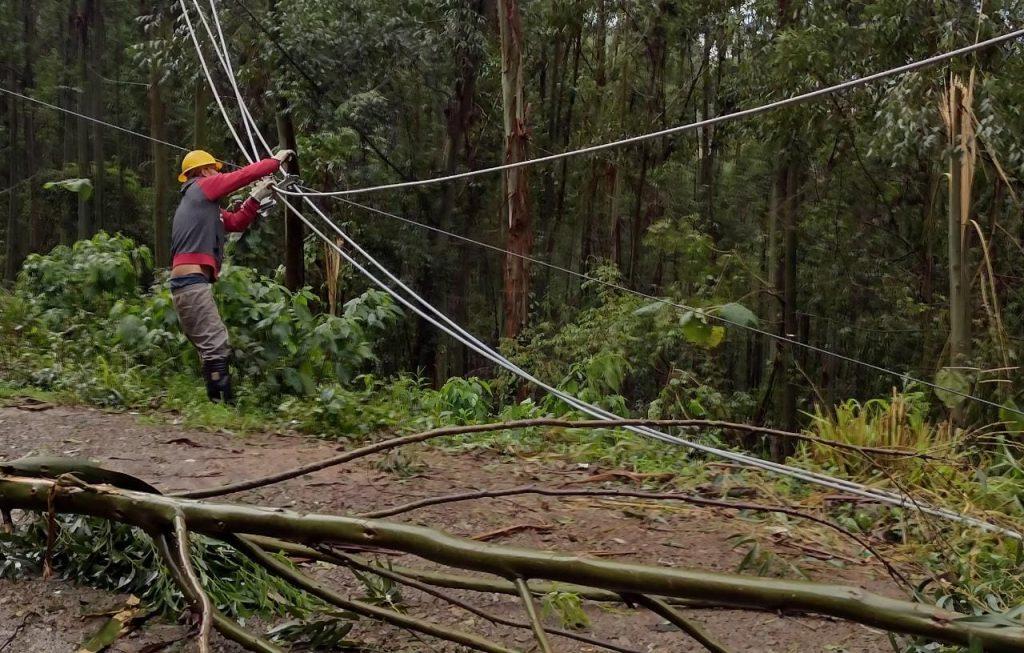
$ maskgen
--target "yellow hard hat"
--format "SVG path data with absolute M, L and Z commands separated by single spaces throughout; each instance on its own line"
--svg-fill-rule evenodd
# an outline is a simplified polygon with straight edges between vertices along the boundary
M 222 169 L 223 164 L 215 159 L 210 153 L 202 150 L 196 150 L 187 153 L 182 161 L 181 173 L 178 178 L 179 182 L 184 183 L 188 180 L 186 174 L 195 169 L 211 165 L 215 166 L 217 170 Z

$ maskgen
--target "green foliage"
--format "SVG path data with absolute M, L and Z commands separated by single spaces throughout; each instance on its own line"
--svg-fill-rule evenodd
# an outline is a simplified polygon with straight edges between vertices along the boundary
M 410 429 L 431 426 L 435 421 L 432 413 L 433 393 L 424 388 L 421 382 L 405 377 L 386 382 L 369 375 L 358 376 L 348 387 L 337 384 L 324 385 L 315 397 L 290 397 L 280 404 L 278 411 L 281 416 L 290 420 L 302 430 L 335 438 L 358 438 L 397 424 Z
M 590 619 L 583 609 L 581 600 L 578 594 L 568 592 L 552 591 L 541 597 L 541 603 L 542 613 L 546 616 L 553 616 L 558 618 L 563 627 L 580 630 L 587 628 L 590 624 Z
M 136 595 L 150 608 L 166 615 L 175 616 L 185 608 L 185 600 L 164 567 L 150 538 L 139 530 L 132 527 L 94 518 L 58 517 L 59 529 L 53 559 L 54 567 L 63 577 L 92 586 Z M 321 608 L 322 604 L 274 577 L 231 547 L 211 539 L 197 536 L 192 543 L 194 564 L 196 572 L 215 605 L 227 614 L 242 619 L 257 616 L 304 617 Z M 17 577 L 40 573 L 47 540 L 45 518 L 33 520 L 12 535 L 0 535 L 0 576 Z
M 12 295 L 0 295 L 0 340 L 18 347 L 5 352 L 0 363 L 8 381 L 71 393 L 86 402 L 115 407 L 146 405 L 163 396 L 174 408 L 189 404 L 195 378 L 183 387 L 173 378 L 195 368 L 196 356 L 178 327 L 169 290 L 161 283 L 145 293 L 144 285 L 153 265 L 148 250 L 123 237 L 101 234 L 68 248 L 59 247 L 47 255 L 32 255 L 26 262 Z M 386 294 L 370 291 L 349 301 L 340 317 L 313 311 L 317 298 L 307 289 L 292 293 L 277 283 L 248 269 L 228 266 L 213 290 L 231 334 L 236 367 L 254 397 L 275 407 L 282 394 L 315 395 L 320 385 L 345 387 L 375 362 L 372 340 L 395 325 L 402 314 Z
M 438 419 L 444 422 L 461 424 L 484 421 L 488 417 L 493 414 L 492 391 L 487 383 L 476 377 L 469 378 L 453 377 L 446 382 L 435 395 L 432 404 L 433 409 Z
M 1021 599 L 1024 594 L 1024 553 L 1020 542 L 1009 538 L 1002 539 L 966 533 L 947 543 L 949 548 L 939 547 L 918 550 L 918 557 L 931 574 L 932 581 L 921 584 L 920 591 L 928 600 L 941 607 L 976 616 L 976 620 L 999 626 L 1019 626 L 1023 614 Z
M 737 568 L 738 573 L 746 572 L 761 576 L 790 577 L 808 580 L 807 574 L 796 565 L 788 561 L 762 546 L 756 537 L 737 535 L 729 538 L 734 549 L 746 547 L 746 551 Z
M 709 280 L 688 280 L 688 287 L 698 286 L 699 299 L 685 302 L 706 306 L 696 310 L 682 310 L 666 302 L 649 302 L 635 296 L 621 294 L 600 282 L 622 282 L 616 269 L 606 266 L 595 269 L 591 276 L 601 281 L 587 282 L 586 289 L 592 293 L 593 305 L 571 316 L 562 316 L 563 324 L 544 322 L 531 327 L 522 343 L 509 343 L 509 353 L 516 362 L 546 379 L 558 379 L 560 388 L 622 416 L 637 411 L 656 418 L 726 416 L 739 420 L 754 409 L 749 393 L 721 391 L 715 387 L 729 385 L 722 375 L 719 354 L 729 332 L 713 319 L 713 315 L 750 325 L 758 323 L 754 313 L 737 302 L 715 302 L 707 296 L 711 288 L 700 285 Z M 542 405 L 550 412 L 563 413 L 568 409 L 557 400 L 546 399 Z
M 48 190 L 53 189 L 57 189 L 67 191 L 75 194 L 79 196 L 80 201 L 86 201 L 92 196 L 93 190 L 93 186 L 91 180 L 86 178 L 77 178 L 58 181 L 54 181 L 43 184 L 43 188 Z
M 330 382 L 349 384 L 364 366 L 374 360 L 370 339 L 395 324 L 401 313 L 387 294 L 373 290 L 347 303 L 343 315 L 315 314 L 311 309 L 317 298 L 308 289 L 292 293 L 282 286 L 245 268 L 227 268 L 215 286 L 215 294 L 225 323 L 229 325 L 236 363 L 244 374 L 260 378 L 270 395 L 281 393 L 312 395 L 319 383 Z
M 403 602 L 401 586 L 391 579 L 368 572 L 352 569 L 352 574 L 364 585 L 365 593 L 361 598 L 364 602 L 396 610 L 400 610 Z
M 949 424 L 936 425 L 928 420 L 929 405 L 924 392 L 895 393 L 888 399 L 873 399 L 862 404 L 854 400 L 843 402 L 827 412 L 818 408 L 812 418 L 811 433 L 822 439 L 850 444 L 860 447 L 900 449 L 924 453 L 932 451 L 948 452 L 954 450 L 957 443 Z M 870 459 L 856 453 L 818 444 L 811 444 L 802 447 L 814 462 L 855 477 L 862 478 L 876 473 L 879 464 L 890 473 L 897 472 L 901 480 L 915 486 L 931 487 L 934 478 L 922 460 L 917 458 L 888 458 Z
M 321 618 L 309 620 L 290 620 L 276 626 L 268 631 L 268 636 L 275 640 L 288 642 L 305 650 L 318 651 L 339 651 L 358 650 L 358 645 L 345 639 L 350 632 L 358 616 L 351 613 L 334 613 L 342 616 L 342 618 Z
M 152 271 L 152 256 L 148 248 L 136 246 L 131 240 L 118 235 L 112 236 L 101 233 L 91 239 L 78 241 L 71 247 L 59 246 L 47 255 L 31 255 L 22 267 L 15 289 L 15 294 L 42 314 L 48 325 L 55 327 L 65 325 L 71 316 L 77 313 L 104 314 L 120 299 L 140 297 L 142 279 Z
M 935 390 L 936 395 L 947 408 L 956 408 L 962 406 L 967 400 L 964 395 L 972 394 L 973 389 L 967 371 L 960 369 L 947 367 L 939 370 L 935 375 L 934 383 L 942 388 Z

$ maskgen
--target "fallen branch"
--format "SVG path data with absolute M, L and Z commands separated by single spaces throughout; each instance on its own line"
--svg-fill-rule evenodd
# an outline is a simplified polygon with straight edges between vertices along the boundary
M 524 524 L 516 524 L 471 536 L 471 539 L 484 542 L 525 531 L 534 531 L 540 533 L 546 533 L 552 530 L 551 525 L 523 523 Z
M 493 623 L 515 628 L 531 630 L 532 625 L 491 614 L 473 605 L 438 590 L 434 587 L 397 571 L 393 568 L 385 568 L 364 562 L 355 557 L 328 547 L 317 548 L 326 561 L 371 573 L 418 590 L 467 611 Z M 607 642 L 564 630 L 545 626 L 545 631 L 553 635 L 581 642 L 620 653 L 641 653 L 633 649 L 626 648 Z M 512 594 L 518 594 L 518 590 L 513 583 L 508 583 Z M 531 593 L 537 595 L 536 589 L 531 588 Z
M 483 578 L 395 565 L 388 568 L 411 579 L 436 587 L 519 596 L 514 583 L 501 579 Z M 336 560 L 321 550 L 296 543 L 270 537 L 249 535 L 244 538 L 271 552 L 278 552 L 297 557 L 337 564 Z M 575 594 L 586 600 L 600 602 L 623 603 L 621 596 L 614 592 L 566 583 L 533 582 L 530 589 L 536 596 L 558 591 Z M 661 597 L 674 605 L 704 609 L 734 609 L 757 610 L 757 606 L 739 606 L 718 602 Z M 370 565 L 366 560 L 352 556 L 356 560 L 365 565 Z
M 786 515 L 813 522 L 827 527 L 852 540 L 869 552 L 884 566 L 893 580 L 907 588 L 913 587 L 908 579 L 900 572 L 865 539 L 842 527 L 825 519 L 789 507 L 726 501 L 679 493 L 655 493 L 636 490 L 586 489 L 577 490 L 553 489 L 534 486 L 521 486 L 502 490 L 482 490 L 435 497 L 430 497 L 388 508 L 361 514 L 365 517 L 377 518 L 394 516 L 430 506 L 487 498 L 494 498 L 530 494 L 557 497 L 579 497 L 583 496 L 620 497 L 678 501 L 695 505 L 741 511 L 768 512 Z
M 30 619 L 36 618 L 40 617 L 39 613 L 32 611 L 28 611 L 23 617 L 21 621 L 11 634 L 0 646 L 0 653 L 7 650 L 7 649 L 18 637 L 27 626 Z
M 228 543 L 236 547 L 244 554 L 271 573 L 336 607 L 380 621 L 386 622 L 404 629 L 428 635 L 452 642 L 487 653 L 515 653 L 514 651 L 479 636 L 443 626 L 371 604 L 346 598 L 305 575 L 291 568 L 265 552 L 262 548 L 242 538 L 225 538 Z
M 707 649 L 711 653 L 732 653 L 731 651 L 711 638 L 699 624 L 689 619 L 661 600 L 643 595 L 625 595 L 626 599 L 644 607 L 664 618 L 678 627 Z
M 756 433 L 805 441 L 842 449 L 877 455 L 934 459 L 927 454 L 912 451 L 871 447 L 862 447 L 843 442 L 828 440 L 804 434 L 777 430 L 763 427 L 712 420 L 654 420 L 647 419 L 595 420 L 582 420 L 578 421 L 547 418 L 539 418 L 499 423 L 446 427 L 386 440 L 319 461 L 267 476 L 210 488 L 176 493 L 171 495 L 184 498 L 210 498 L 263 487 L 336 466 L 367 456 L 407 445 L 441 437 L 537 427 L 597 429 L 617 428 L 629 426 L 693 428 L 718 428 L 735 431 Z
M 153 613 L 144 611 L 139 607 L 140 599 L 132 594 L 128 599 L 123 608 L 112 613 L 97 632 L 86 639 L 74 653 L 98 653 L 106 650 L 119 639 L 128 635 L 140 626 Z
M 675 473 L 637 473 L 619 470 L 607 472 L 599 473 L 581 479 L 569 480 L 563 485 L 571 485 L 597 483 L 612 481 L 618 481 L 624 478 L 636 483 L 642 483 L 643 481 L 652 480 L 658 482 L 666 482 L 676 477 Z
M 256 653 L 285 653 L 285 651 L 264 639 L 248 631 L 215 608 L 212 611 L 213 624 L 220 633 L 247 649 Z M 179 566 L 173 549 L 167 541 L 166 536 L 158 534 L 153 539 L 157 552 L 177 585 L 181 589 L 187 600 L 194 602 L 197 598 L 191 589 L 190 584 Z
M 520 598 L 529 619 L 540 650 L 544 653 L 553 653 L 534 603 L 534 599 L 529 589 L 525 580 L 518 576 L 514 581 L 516 586 L 519 591 Z
M 211 629 L 213 608 L 211 602 L 194 570 L 191 560 L 190 541 L 184 517 L 179 513 L 174 516 L 173 521 L 175 540 L 177 544 L 177 563 L 190 587 L 193 598 L 193 605 L 199 617 L 199 626 L 197 640 L 199 653 L 209 653 L 209 634 Z
M 512 578 L 534 578 L 589 586 L 622 593 L 708 599 L 743 606 L 758 606 L 777 610 L 796 609 L 825 614 L 892 631 L 962 645 L 978 645 L 993 653 L 1024 653 L 1024 627 L 1000 627 L 968 620 L 966 615 L 927 605 L 888 598 L 853 587 L 671 568 L 583 558 L 572 554 L 521 549 L 470 541 L 423 527 L 362 518 L 295 513 L 291 511 L 225 504 L 211 504 L 99 486 L 65 489 L 54 498 L 59 511 L 96 516 L 132 524 L 152 532 L 168 529 L 179 510 L 190 530 L 220 538 L 240 533 L 290 538 L 305 542 L 330 542 L 373 545 L 415 555 L 440 564 Z M 39 478 L 0 477 L 0 507 L 44 511 L 53 480 Z

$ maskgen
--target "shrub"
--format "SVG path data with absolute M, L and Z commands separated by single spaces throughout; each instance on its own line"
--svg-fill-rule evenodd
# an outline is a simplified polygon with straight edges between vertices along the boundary
M 70 314 L 80 312 L 102 315 L 108 312 L 116 300 L 127 298 L 137 299 L 141 294 L 142 280 L 152 272 L 153 261 L 149 249 L 119 235 L 110 236 L 102 232 L 90 239 L 78 241 L 70 247 L 59 246 L 46 255 L 32 254 L 25 261 L 15 287 L 15 294 L 31 303 L 57 325 Z
M 152 275 L 152 261 L 148 248 L 138 247 L 128 238 L 103 234 L 28 259 L 12 295 L 0 295 L 0 343 L 5 344 L 0 370 L 9 381 L 66 391 L 83 400 L 109 406 L 133 406 L 165 393 L 173 374 L 188 373 L 198 359 L 179 329 L 169 290 L 162 282 L 145 291 L 145 282 Z M 307 288 L 294 292 L 250 269 L 227 266 L 213 291 L 230 330 L 238 370 L 259 396 L 278 405 L 279 394 L 314 395 L 319 384 L 346 386 L 374 362 L 373 340 L 397 321 L 402 313 L 385 293 L 369 292 L 349 302 L 341 316 L 314 313 L 315 296 Z

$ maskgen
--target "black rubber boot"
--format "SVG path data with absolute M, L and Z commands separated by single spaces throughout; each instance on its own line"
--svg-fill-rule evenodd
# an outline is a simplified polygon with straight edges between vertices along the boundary
M 213 402 L 223 402 L 230 405 L 234 405 L 234 398 L 228 364 L 226 359 L 207 361 L 203 363 L 203 374 L 206 384 L 208 398 Z

